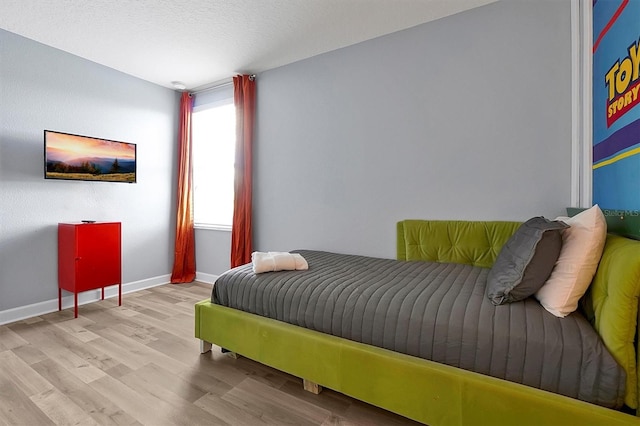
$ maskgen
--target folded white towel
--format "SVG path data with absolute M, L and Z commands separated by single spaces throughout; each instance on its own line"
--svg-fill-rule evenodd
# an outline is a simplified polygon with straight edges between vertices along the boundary
M 256 252 L 258 251 L 252 253 L 252 258 L 253 270 L 255 274 L 266 272 L 286 270 L 308 270 L 308 263 L 303 257 L 303 256 L 297 253 L 279 252 Z

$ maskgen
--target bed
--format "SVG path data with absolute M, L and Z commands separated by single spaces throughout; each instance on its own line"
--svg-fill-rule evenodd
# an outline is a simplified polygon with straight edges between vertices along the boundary
M 525 300 L 519 313 L 510 307 L 489 313 L 482 283 L 486 281 L 486 268 L 493 263 L 501 247 L 521 224 L 511 222 L 404 221 L 398 223 L 398 257 L 401 261 L 307 251 L 301 251 L 311 265 L 329 264 L 328 270 L 341 271 L 357 284 L 352 292 L 337 284 L 335 272 L 311 281 L 325 281 L 327 285 L 306 287 L 295 281 L 305 273 L 289 272 L 262 274 L 257 281 L 245 265 L 222 275 L 213 296 L 216 303 L 206 300 L 196 304 L 196 337 L 200 338 L 206 351 L 209 342 L 304 379 L 310 386 L 321 385 L 427 424 L 466 424 L 553 423 L 622 424 L 636 423 L 636 417 L 609 408 L 637 407 L 637 375 L 634 342 L 640 274 L 640 243 L 610 234 L 601 263 L 589 293 L 585 297 L 585 312 L 557 321 L 540 313 L 535 300 Z M 501 316 L 526 316 L 532 336 L 543 327 L 542 340 L 551 339 L 578 328 L 580 340 L 591 332 L 597 340 L 583 347 L 577 340 L 568 346 L 576 349 L 554 357 L 530 342 L 492 345 L 491 339 L 483 338 L 482 324 Z M 414 334 L 430 336 L 417 342 L 399 338 L 403 331 L 415 328 L 406 312 L 414 312 L 417 305 L 429 305 L 434 299 L 448 318 L 467 317 L 444 330 L 435 321 L 432 329 Z M 424 276 L 442 275 L 451 268 L 462 281 L 452 280 L 445 288 L 419 289 L 414 284 L 425 281 Z M 357 300 L 378 301 L 389 298 L 383 305 L 397 314 L 393 322 L 380 322 L 374 314 L 376 303 L 357 304 Z M 446 336 L 469 332 L 467 326 L 476 324 L 476 339 L 462 347 L 449 346 Z M 507 359 L 518 365 L 518 357 L 530 363 L 524 375 L 506 365 L 496 365 L 495 359 Z M 613 376 L 593 386 L 594 377 L 611 370 Z M 393 280 L 399 276 L 409 277 L 409 283 L 394 288 Z M 348 315 L 340 320 L 330 318 L 336 306 Z M 403 310 L 401 300 L 414 300 L 410 310 Z M 554 380 L 551 370 L 560 370 L 565 380 Z M 572 366 L 573 359 L 588 359 L 583 367 Z M 542 350 L 542 364 L 530 354 Z M 275 290 L 276 280 L 291 291 Z M 507 350 L 507 355 L 487 356 L 499 350 Z M 504 334 L 504 329 L 491 329 L 495 336 Z M 276 300 L 275 293 L 288 294 L 283 300 Z M 273 318 L 264 317 L 270 310 L 276 313 Z M 554 323 L 560 327 L 556 332 L 549 329 Z M 315 292 L 318 298 L 304 299 Z M 506 322 L 511 329 L 518 322 Z M 310 267 L 309 273 L 323 269 Z M 440 347 L 431 342 L 445 342 Z

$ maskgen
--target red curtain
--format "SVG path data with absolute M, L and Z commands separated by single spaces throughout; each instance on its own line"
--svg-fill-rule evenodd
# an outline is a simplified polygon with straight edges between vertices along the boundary
M 245 75 L 239 75 L 233 78 L 234 90 L 234 101 L 236 109 L 236 144 L 234 190 L 235 190 L 231 246 L 231 268 L 251 262 L 252 242 L 252 146 L 255 111 L 255 76 Z
M 192 98 L 187 92 L 182 92 L 180 107 L 179 137 L 178 142 L 179 146 L 178 159 L 179 163 L 178 176 L 178 191 L 174 264 L 170 283 L 183 283 L 192 282 L 195 278 L 196 273 L 195 262 L 195 237 L 193 213 L 193 189 L 191 136 L 192 138 L 192 111 L 193 107 Z

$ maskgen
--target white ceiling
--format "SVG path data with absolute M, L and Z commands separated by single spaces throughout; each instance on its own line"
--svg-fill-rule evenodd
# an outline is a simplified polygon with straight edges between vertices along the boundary
M 0 28 L 163 86 L 170 87 L 172 81 L 183 81 L 189 89 L 200 88 L 230 77 L 237 73 L 256 73 L 407 28 L 496 1 L 492 0 L 0 0 Z

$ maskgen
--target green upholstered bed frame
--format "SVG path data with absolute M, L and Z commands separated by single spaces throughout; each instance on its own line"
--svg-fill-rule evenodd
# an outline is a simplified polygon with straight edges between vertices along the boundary
M 290 374 L 429 425 L 466 425 L 559 424 L 605 425 L 640 424 L 637 417 L 545 391 L 333 336 L 225 307 L 204 300 L 195 305 L 195 336 L 201 340 L 204 353 L 213 344 Z M 638 388 L 635 337 L 640 289 L 640 242 L 609 234 L 601 263 L 585 301 L 587 314 L 618 361 L 624 366 L 632 380 L 628 380 L 627 405 L 637 408 Z M 398 259 L 465 263 L 488 267 L 492 265 L 502 246 L 518 227 L 519 222 L 409 221 L 398 222 Z

